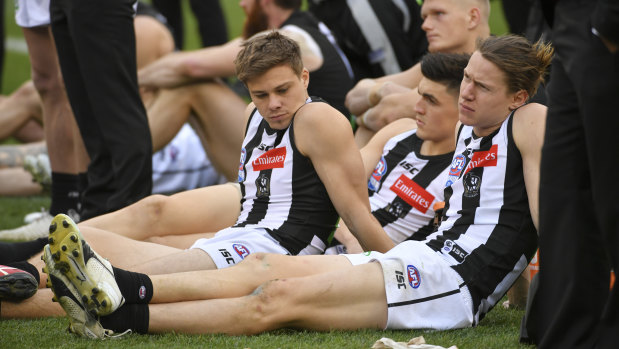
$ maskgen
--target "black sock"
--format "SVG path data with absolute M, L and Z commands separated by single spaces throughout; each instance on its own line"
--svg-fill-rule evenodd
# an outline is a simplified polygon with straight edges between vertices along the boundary
M 78 175 L 74 174 L 53 172 L 51 173 L 52 182 L 50 214 L 54 216 L 60 213 L 69 214 L 73 219 L 78 212 L 79 196 L 79 180 Z
M 16 242 L 10 243 L 4 242 L 0 242 L 0 264 L 7 265 L 7 263 L 27 260 L 36 254 L 42 251 L 43 247 L 48 243 L 47 237 L 43 237 L 36 240 L 23 242 Z
M 34 276 L 37 281 L 37 283 L 40 283 L 40 276 L 38 271 L 36 267 L 26 261 L 18 261 L 20 262 L 15 262 L 7 263 L 6 265 L 10 267 L 17 268 L 27 272 Z
M 128 271 L 114 267 L 113 270 L 115 278 L 122 295 L 125 299 L 126 303 L 133 304 L 148 304 L 152 298 L 153 292 L 153 286 L 149 277 L 145 274 Z
M 149 322 L 149 308 L 147 304 L 125 304 L 109 315 L 100 317 L 99 320 L 103 328 L 111 330 L 117 333 L 121 333 L 129 329 L 136 333 L 145 334 L 148 332 Z
M 78 185 L 79 197 L 78 212 L 81 216 L 82 210 L 82 205 L 84 193 L 86 190 L 88 186 L 88 177 L 87 172 L 82 172 L 84 173 L 78 173 Z

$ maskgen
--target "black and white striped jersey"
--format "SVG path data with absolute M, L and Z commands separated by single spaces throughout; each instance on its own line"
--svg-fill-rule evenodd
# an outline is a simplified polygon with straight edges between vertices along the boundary
M 453 156 L 453 152 L 435 156 L 426 156 L 419 154 L 424 141 L 418 137 L 415 129 L 400 134 L 388 140 L 384 147 L 382 156 L 369 180 L 368 185 L 372 213 L 380 223 L 385 231 L 396 244 L 408 239 L 417 240 L 424 240 L 434 229 L 434 203 L 444 201 L 444 189 L 447 178 L 447 170 Z
M 462 126 L 459 131 L 455 154 L 449 171 L 445 197 L 446 204 L 443 219 L 437 231 L 427 238 L 427 245 L 442 255 L 452 268 L 461 275 L 473 298 L 473 312 L 477 323 L 497 303 L 525 268 L 537 249 L 537 234 L 531 217 L 523 172 L 523 164 L 521 155 L 514 142 L 512 134 L 513 111 L 498 130 L 485 137 L 476 137 L 471 126 Z
M 249 119 L 241 153 L 238 179 L 242 193 L 241 213 L 234 227 L 252 227 L 265 228 L 275 240 L 295 256 L 310 244 L 319 245 L 324 249 L 336 226 L 339 217 L 323 184 L 317 174 L 310 159 L 302 155 L 295 146 L 293 129 L 294 117 L 288 128 L 281 130 L 272 129 L 255 108 Z

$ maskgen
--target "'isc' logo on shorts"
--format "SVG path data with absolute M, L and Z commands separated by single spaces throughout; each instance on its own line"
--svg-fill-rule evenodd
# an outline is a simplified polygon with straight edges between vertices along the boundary
M 411 287 L 416 289 L 420 286 L 421 280 L 420 274 L 416 267 L 412 266 L 414 265 L 409 265 L 408 264 L 407 269 L 408 280 Z

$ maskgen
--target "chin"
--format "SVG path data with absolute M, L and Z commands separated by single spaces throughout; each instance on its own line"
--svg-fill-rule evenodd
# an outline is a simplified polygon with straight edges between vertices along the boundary
M 471 118 L 465 117 L 467 116 L 460 115 L 459 117 L 459 121 L 463 124 L 467 126 L 473 126 L 474 122 L 475 121 Z

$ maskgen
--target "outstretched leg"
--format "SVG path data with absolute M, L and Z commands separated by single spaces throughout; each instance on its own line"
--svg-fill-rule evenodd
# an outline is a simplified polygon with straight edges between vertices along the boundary
M 240 200 L 241 196 L 237 185 L 229 183 L 221 185 L 211 186 L 178 193 L 168 197 L 161 195 L 152 195 L 134 204 L 117 211 L 97 217 L 80 223 L 79 227 L 91 227 L 106 230 L 136 240 L 146 240 L 154 236 L 181 235 L 214 232 L 233 225 L 238 217 L 240 210 Z
M 335 329 L 384 328 L 387 321 L 387 303 L 385 294 L 382 269 L 378 263 L 370 263 L 309 276 L 274 280 L 266 282 L 251 294 L 245 297 L 162 304 L 153 304 L 149 306 L 150 315 L 148 332 L 155 333 L 173 331 L 187 333 L 204 333 L 253 334 L 284 327 L 289 327 L 325 331 Z

